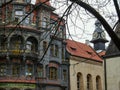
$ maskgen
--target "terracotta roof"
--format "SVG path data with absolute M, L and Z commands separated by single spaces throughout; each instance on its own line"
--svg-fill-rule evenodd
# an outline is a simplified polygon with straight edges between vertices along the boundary
M 36 4 L 40 2 L 43 3 L 44 1 L 46 5 L 51 6 L 50 3 L 50 1 L 48 0 L 47 2 L 45 1 L 47 0 L 36 0 Z
M 107 51 L 102 51 L 98 53 L 100 57 L 101 56 L 105 56 L 106 52 Z
M 66 40 L 67 43 L 66 48 L 67 50 L 71 55 L 84 58 L 91 59 L 93 60 L 102 62 L 102 60 L 98 54 L 89 46 L 86 44 L 85 44 L 71 40 Z

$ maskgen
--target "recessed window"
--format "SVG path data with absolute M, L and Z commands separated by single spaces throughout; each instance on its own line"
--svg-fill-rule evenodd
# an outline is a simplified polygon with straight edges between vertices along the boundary
M 40 64 L 37 68 L 38 77 L 43 77 L 43 66 L 41 65 Z
M 63 80 L 66 81 L 67 81 L 67 70 L 64 69 L 63 72 Z
M 17 23 L 21 21 L 23 18 L 24 12 L 21 10 L 15 10 L 15 22 L 17 22 Z M 22 21 L 21 24 L 23 23 Z
M 57 78 L 57 68 L 53 67 L 50 67 L 49 70 L 49 79 L 54 80 L 58 79 Z
M 20 73 L 20 65 L 18 64 L 13 64 L 12 67 L 12 75 L 14 76 L 18 76 Z
M 102 90 L 101 81 L 101 80 L 100 76 L 97 76 L 96 79 L 96 90 Z
M 63 62 L 65 58 L 64 50 L 64 47 L 62 47 L 62 55 L 61 53 L 62 57 Z
M 55 45 L 51 44 L 50 49 L 50 55 L 53 56 L 54 56 L 54 46 Z
M 27 64 L 26 69 L 26 76 L 32 76 L 33 74 L 33 65 L 29 64 Z
M 45 41 L 43 41 L 43 49 L 44 53 L 47 48 L 47 42 Z
M 77 90 L 83 90 L 83 77 L 81 73 L 78 73 L 77 76 Z
M 26 43 L 26 50 L 31 51 L 32 49 L 32 42 L 28 41 Z
M 59 54 L 59 50 L 58 45 L 55 45 L 55 55 L 57 58 Z
M 87 90 L 92 90 L 92 78 L 90 74 L 88 74 L 87 77 Z
M 59 57 L 59 49 L 58 45 L 52 44 L 51 43 L 50 52 L 50 56 Z
M 15 15 L 19 16 L 23 15 L 23 11 L 21 10 L 16 10 L 15 13 Z
M 43 17 L 42 22 L 42 27 L 45 28 L 47 27 L 47 18 L 45 17 Z
M 0 67 L 0 76 L 5 76 L 6 75 L 7 67 L 5 64 L 1 64 Z

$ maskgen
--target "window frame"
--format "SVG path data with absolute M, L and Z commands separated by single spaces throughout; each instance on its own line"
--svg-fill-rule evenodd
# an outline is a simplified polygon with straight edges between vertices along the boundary
M 12 76 L 19 76 L 20 74 L 20 67 L 21 69 L 20 64 L 16 63 L 13 63 L 12 66 Z
M 52 80 L 57 80 L 58 76 L 58 72 L 57 68 L 53 67 L 50 67 L 49 70 L 49 79 Z
M 7 65 L 4 63 L 0 64 L 0 77 L 1 76 L 6 76 L 7 74 Z M 3 65 L 4 68 L 1 67 Z M 3 69 L 3 70 L 2 71 L 2 69 Z

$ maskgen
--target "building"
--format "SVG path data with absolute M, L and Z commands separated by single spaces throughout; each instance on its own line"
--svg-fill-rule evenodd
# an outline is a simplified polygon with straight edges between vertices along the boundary
M 120 69 L 119 71 L 120 65 L 120 52 L 116 46 L 115 45 L 113 41 L 111 39 L 111 41 L 107 49 L 106 53 L 104 57 L 105 60 L 104 61 L 105 77 L 105 90 L 120 90 Z M 118 37 L 120 37 L 120 23 L 118 23 L 115 29 L 115 32 Z
M 3 5 L 0 9 L 0 90 L 68 90 L 68 64 L 66 60 L 65 59 L 65 47 L 66 43 L 64 42 L 66 30 L 65 27 L 65 23 L 64 19 L 63 19 L 53 12 L 55 9 L 50 4 L 49 0 L 45 2 L 47 0 L 14 0 L 10 3 L 5 5 L 2 4 L 4 4 L 9 0 L 1 0 L 0 5 Z
M 66 44 L 67 53 L 68 51 L 67 58 L 69 60 L 70 66 L 69 65 L 70 69 L 70 77 L 69 75 L 70 81 L 70 89 L 68 90 L 103 90 L 104 86 L 103 85 L 104 78 L 103 61 L 100 56 L 96 53 L 96 51 L 89 46 L 89 45 L 78 42 L 71 40 L 66 40 L 67 46 Z

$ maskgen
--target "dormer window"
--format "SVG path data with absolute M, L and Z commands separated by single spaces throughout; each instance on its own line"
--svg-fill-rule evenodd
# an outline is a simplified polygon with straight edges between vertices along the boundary
M 74 47 L 69 47 L 73 50 L 76 50 L 76 48 Z

